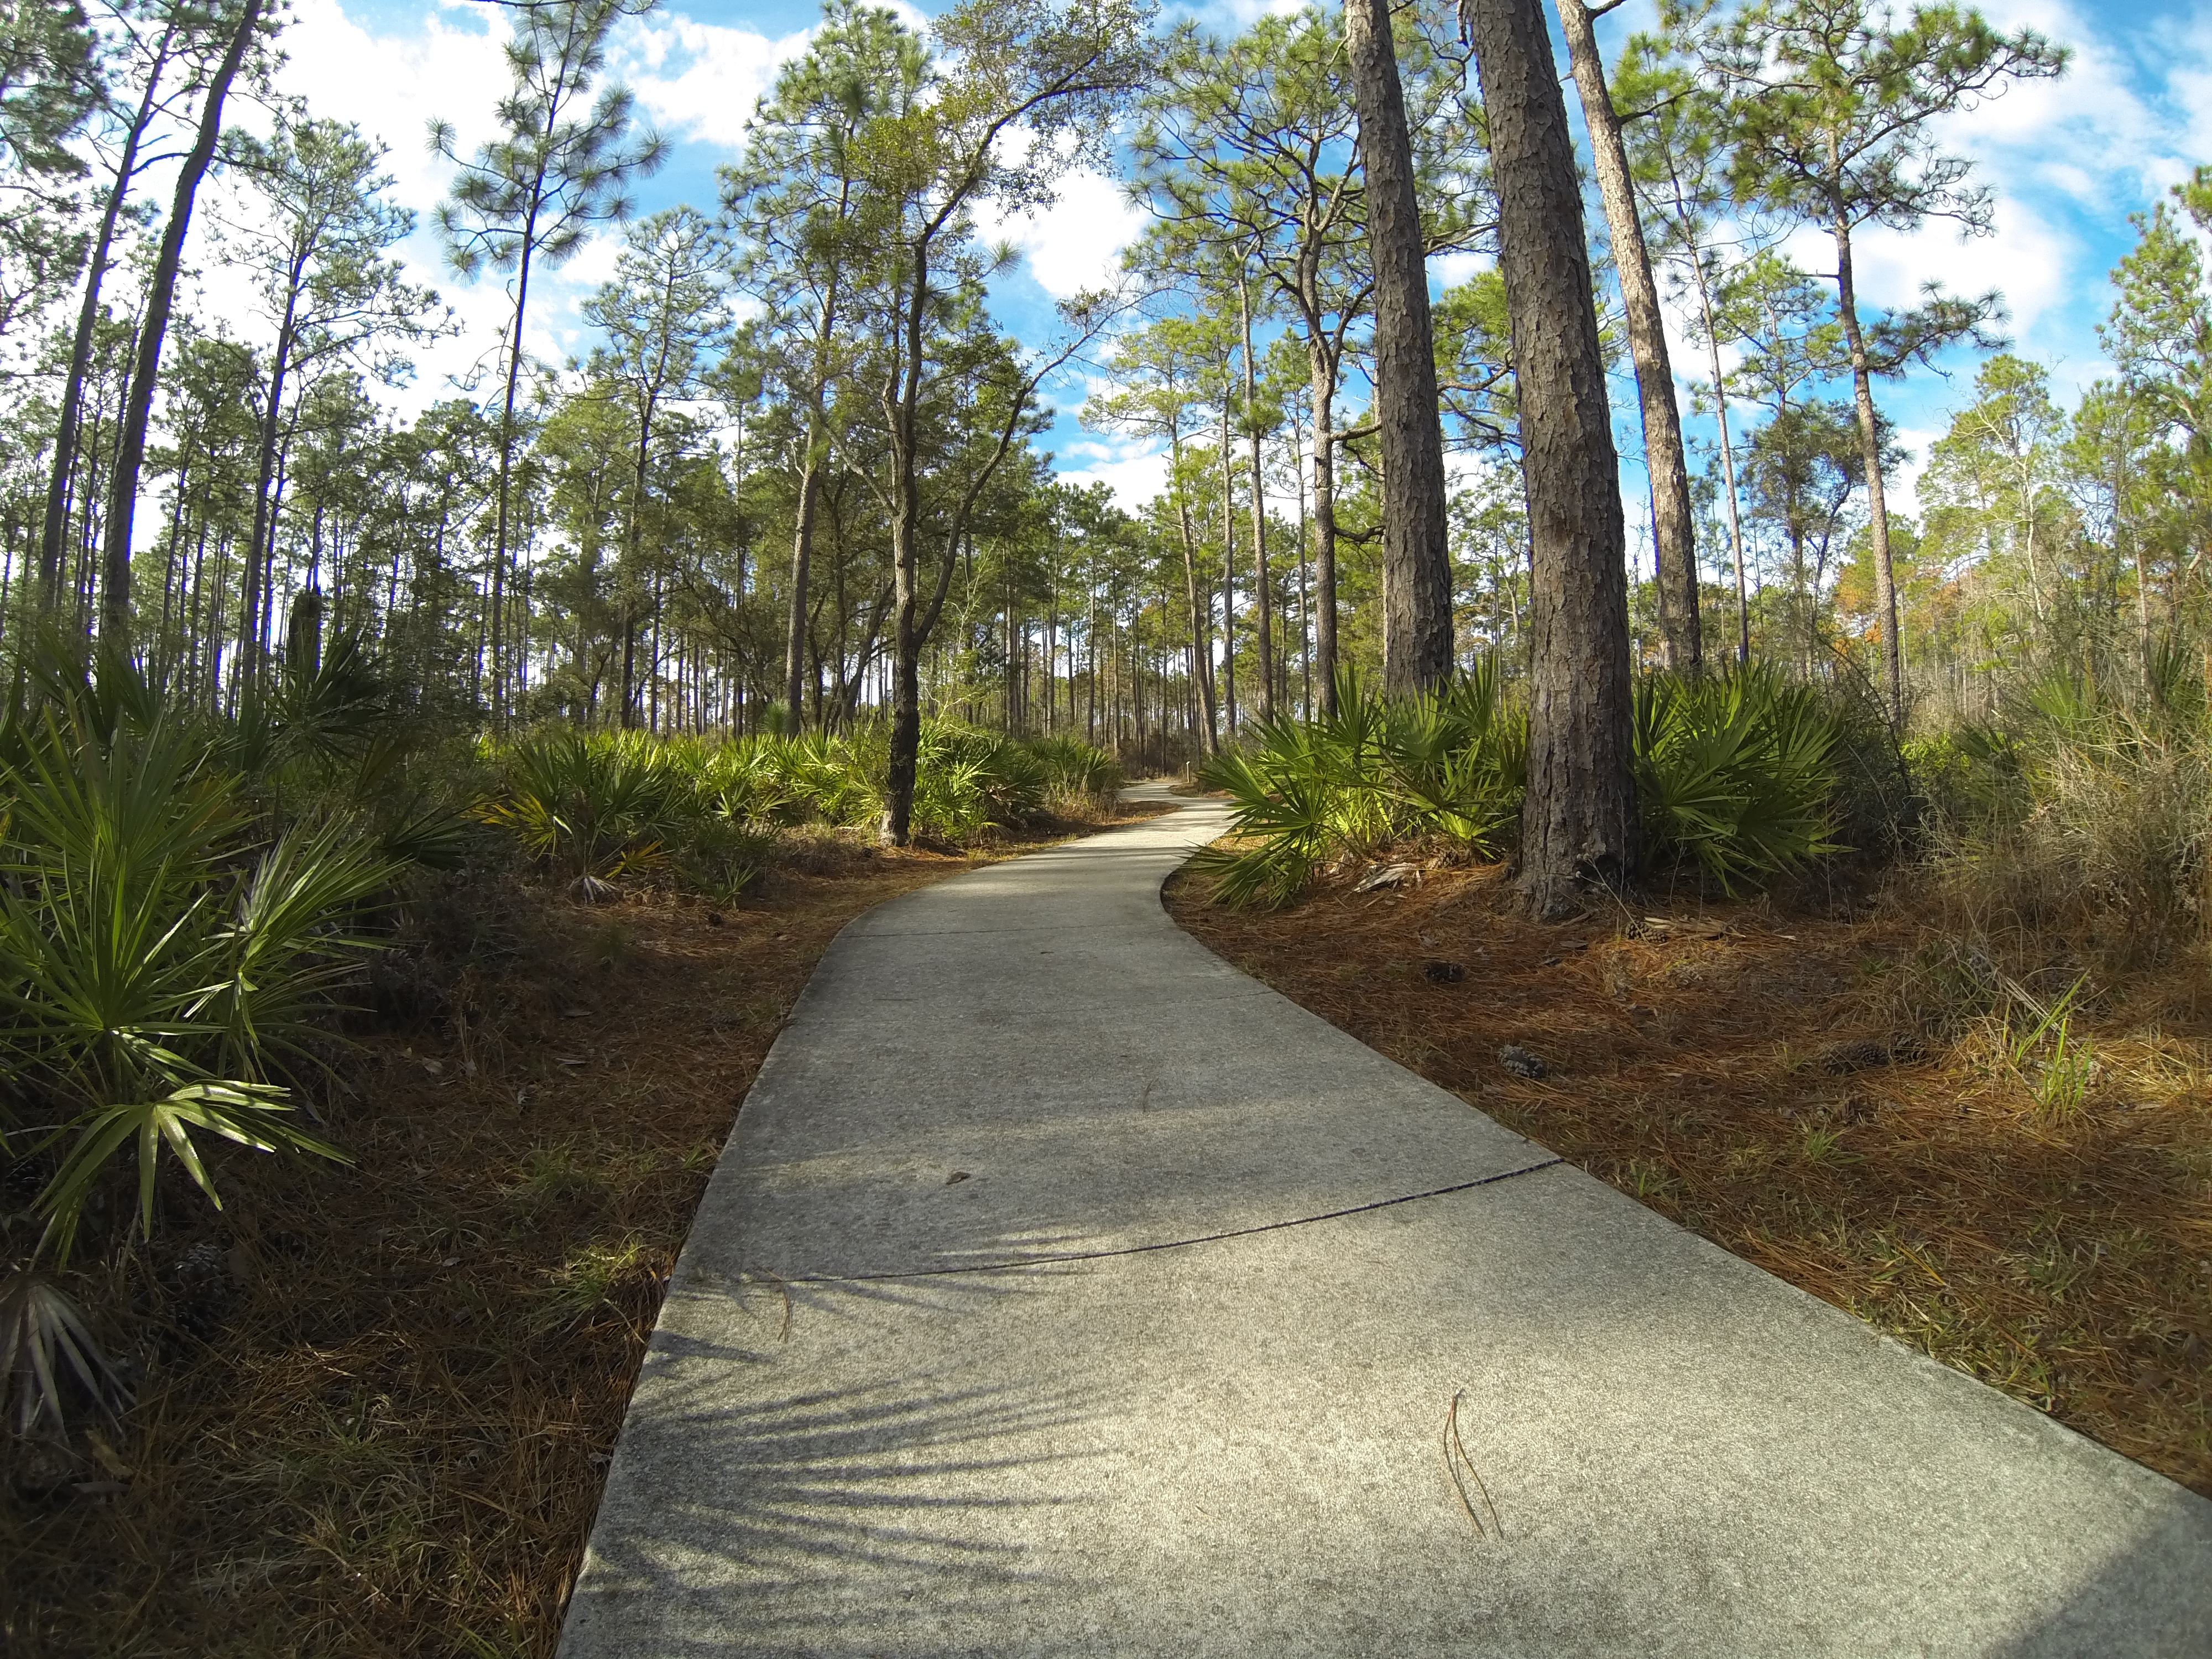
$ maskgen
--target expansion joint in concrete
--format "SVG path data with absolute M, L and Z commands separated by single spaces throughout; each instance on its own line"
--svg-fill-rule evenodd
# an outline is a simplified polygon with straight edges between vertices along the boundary
M 1465 1182 L 1310 1215 L 1151 1243 L 1092 1250 L 1033 1255 L 1000 1261 L 884 1273 L 796 1275 L 781 1281 L 788 1285 L 857 1283 L 904 1280 L 1024 1270 L 1185 1249 L 1319 1224 L 1443 1197 L 1499 1183 L 1560 1165 L 1566 1160 L 1554 1156 L 1516 1168 Z

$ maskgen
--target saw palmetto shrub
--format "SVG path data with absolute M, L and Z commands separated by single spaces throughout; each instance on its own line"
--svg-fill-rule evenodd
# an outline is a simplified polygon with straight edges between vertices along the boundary
M 1248 745 L 1226 751 L 1202 771 L 1202 781 L 1229 793 L 1237 844 L 1206 851 L 1197 865 L 1218 878 L 1217 897 L 1232 906 L 1277 907 L 1298 896 L 1319 868 L 1340 859 L 1368 857 L 1387 846 L 1415 840 L 1441 840 L 1486 856 L 1508 848 L 1526 780 L 1526 718 L 1508 699 L 1497 666 L 1486 660 L 1476 671 L 1425 698 L 1396 702 L 1370 695 L 1348 672 L 1339 678 L 1336 714 L 1304 722 L 1285 716 L 1257 725 Z
M 95 672 L 50 672 L 32 709 L 0 733 L 0 1147 L 9 1197 L 0 1212 L 0 1377 L 15 1395 L 19 1430 L 61 1413 L 72 1385 L 112 1405 L 118 1389 L 81 1313 L 53 1276 L 84 1251 L 152 1236 L 172 1167 L 204 1201 L 221 1206 L 214 1146 L 342 1157 L 304 1123 L 292 1095 L 295 1077 L 316 1066 L 330 1012 L 374 946 L 371 913 L 405 867 L 371 817 L 349 806 L 321 766 L 349 749 L 309 687 L 295 687 L 297 707 L 257 733 L 200 719 L 171 707 L 130 665 L 107 661 Z M 267 805 L 288 787 L 298 814 L 277 818 Z M 445 838 L 418 819 L 408 833 L 429 844 Z M 304 742 L 299 726 L 321 714 L 321 735 Z
M 1030 740 L 1025 746 L 1043 769 L 1044 804 L 1048 810 L 1077 816 L 1095 816 L 1105 811 L 1125 781 L 1123 769 L 1108 750 L 1081 738 L 1062 734 Z
M 1216 878 L 1215 896 L 1230 906 L 1275 907 L 1295 899 L 1322 866 L 1399 848 L 1432 847 L 1490 859 L 1510 853 L 1526 781 L 1528 715 L 1493 660 L 1488 660 L 1426 697 L 1396 701 L 1370 695 L 1348 676 L 1339 686 L 1338 714 L 1310 721 L 1280 719 L 1257 726 L 1250 744 L 1221 756 L 1202 775 L 1232 799 L 1234 841 L 1202 854 L 1198 866 Z M 1685 866 L 1725 892 L 1771 879 L 1839 849 L 1835 827 L 1840 726 L 1819 692 L 1759 665 L 1721 676 L 1653 675 L 1637 688 L 1632 754 L 1646 870 Z
M 645 733 L 626 731 L 590 732 L 562 729 L 526 736 L 495 754 L 498 781 L 477 810 L 481 819 L 512 832 L 526 854 L 547 869 L 591 892 L 618 878 L 657 867 L 693 807 L 694 782 L 665 745 Z
M 1835 835 L 1838 725 L 1817 689 L 1788 678 L 1771 665 L 1753 663 L 1721 675 L 1650 675 L 1636 690 L 1632 735 L 1632 766 L 1647 867 L 1665 860 L 1692 866 L 1726 894 L 1801 869 L 1813 860 L 1843 849 Z
M 507 831 L 540 869 L 589 893 L 604 893 L 625 877 L 663 878 L 714 895 L 735 891 L 774 854 L 774 836 L 802 829 L 873 831 L 884 817 L 889 765 L 887 732 L 877 722 L 848 733 L 763 734 L 718 743 L 696 738 L 663 738 L 635 731 L 544 730 L 486 750 L 495 781 L 477 806 L 478 819 Z M 1120 769 L 1104 750 L 1074 738 L 1022 739 L 950 722 L 926 721 L 921 735 L 912 826 L 917 835 L 963 843 L 994 831 L 1032 827 L 1054 811 L 1089 815 L 1103 810 L 1121 782 Z

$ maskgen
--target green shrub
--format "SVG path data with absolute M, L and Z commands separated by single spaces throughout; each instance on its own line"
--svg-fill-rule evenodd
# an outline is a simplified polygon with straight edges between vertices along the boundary
M 1972 721 L 1942 732 L 1913 737 L 1901 745 L 1904 762 L 1937 832 L 1954 834 L 2017 822 L 2031 806 L 2019 750 L 2008 733 L 1995 725 Z
M 690 780 L 701 810 L 724 822 L 765 829 L 818 823 L 852 828 L 871 826 L 881 815 L 880 765 L 853 738 L 816 732 L 794 738 L 772 733 L 711 745 L 694 740 L 670 741 L 668 750 Z
M 877 721 L 845 734 L 759 735 L 718 744 L 695 738 L 662 738 L 635 732 L 545 731 L 486 753 L 497 780 L 479 804 L 477 816 L 515 835 L 531 857 L 592 892 L 621 877 L 670 871 L 685 885 L 715 896 L 733 896 L 772 856 L 774 835 L 811 826 L 872 831 L 884 817 L 889 760 L 887 728 Z M 917 833 L 955 842 L 1039 821 L 1049 807 L 1097 809 L 1121 783 L 1120 769 L 1103 750 L 1071 738 L 1025 741 L 950 722 L 926 721 L 921 731 L 912 827 Z
M 1879 688 L 1864 675 L 1852 669 L 1814 684 L 1814 693 L 1838 733 L 1832 760 L 1834 781 L 1830 804 L 1834 836 L 1863 863 L 1887 863 L 1911 854 L 1924 844 L 1929 817 L 1929 795 L 1914 773 L 1907 750 L 1889 720 L 1887 703 Z
M 888 749 L 872 728 L 857 736 L 836 737 L 818 732 L 772 744 L 773 762 L 790 790 L 810 808 L 816 820 L 835 826 L 872 830 L 884 810 L 884 783 L 888 769 Z
M 1497 663 L 1488 659 L 1447 688 L 1424 698 L 1396 702 L 1365 695 L 1348 675 L 1339 684 L 1338 715 L 1306 722 L 1282 719 L 1257 726 L 1252 744 L 1219 757 L 1201 775 L 1231 797 L 1237 846 L 1207 850 L 1194 863 L 1217 878 L 1216 897 L 1230 906 L 1278 906 L 1297 896 L 1322 865 L 1405 843 L 1442 845 L 1487 858 L 1511 848 L 1527 776 L 1527 714 L 1508 693 Z M 1832 807 L 1840 726 L 1817 693 L 1762 666 L 1738 673 L 1694 678 L 1655 676 L 1638 685 L 1633 727 L 1635 780 L 1642 811 L 1645 865 L 1688 861 L 1725 890 L 1781 874 L 1837 849 Z
M 11 1144 L 68 1147 L 36 1201 L 48 1246 L 66 1260 L 94 1182 L 114 1155 L 130 1150 L 138 1164 L 138 1224 L 150 1229 L 157 1160 L 165 1146 L 211 1200 L 216 1191 L 194 1135 L 203 1132 L 252 1147 L 337 1153 L 296 1127 L 274 1066 L 304 1059 L 331 993 L 356 975 L 367 941 L 349 921 L 400 869 L 344 817 L 295 823 L 270 839 L 244 808 L 242 780 L 216 763 L 205 738 L 163 718 L 100 732 L 82 707 L 52 706 L 8 743 L 4 779 L 15 804 L 4 831 L 5 882 L 0 882 L 0 1048 L 10 1080 L 0 1103 Z M 58 1127 L 25 1130 L 24 1107 L 36 1123 Z
M 1097 745 L 1073 736 L 1052 736 L 1031 740 L 1026 746 L 1043 769 L 1045 804 L 1054 810 L 1077 813 L 1098 813 L 1109 805 L 1125 781 L 1124 770 L 1112 756 Z
M 1394 785 L 1414 836 L 1439 836 L 1484 856 L 1492 856 L 1510 843 L 1527 781 L 1527 727 L 1525 714 L 1508 703 L 1498 663 L 1488 659 L 1431 697 L 1386 706 L 1382 742 Z
M 2212 735 L 2185 684 L 2136 706 L 2072 683 L 2048 678 L 2033 686 L 2008 708 L 2003 726 L 1969 726 L 1918 744 L 1914 756 L 1941 806 L 1935 867 L 1940 887 L 1961 913 L 1958 923 L 1979 933 L 2019 928 L 2100 927 L 2124 957 L 2154 955 L 2173 939 L 2202 931 L 2212 918 Z
M 1693 863 L 1726 892 L 1800 868 L 1815 857 L 1842 850 L 1833 834 L 1834 757 L 1841 733 L 1814 689 L 1786 678 L 1771 665 L 1751 664 L 1723 675 L 1653 675 L 1638 684 L 1632 750 L 1646 866 L 1667 858 Z
M 1048 775 L 1045 763 L 1021 743 L 996 733 L 946 722 L 924 722 L 919 749 L 913 823 L 915 832 L 961 842 L 991 829 L 1015 828 L 1035 820 L 1042 813 Z
M 0 1158 L 34 1176 L 27 1214 L 0 1217 L 13 1256 L 0 1283 L 0 1388 L 15 1392 L 20 1428 L 60 1409 L 69 1378 L 108 1406 L 125 1392 L 54 1273 L 70 1262 L 95 1194 L 119 1164 L 136 1164 L 137 1202 L 122 1210 L 129 1227 L 150 1234 L 164 1157 L 220 1208 L 210 1143 L 342 1157 L 298 1124 L 288 1083 L 319 1060 L 334 998 L 362 969 L 374 904 L 413 862 L 450 862 L 464 830 L 416 720 L 356 635 L 338 634 L 325 652 L 247 696 L 240 718 L 223 721 L 179 707 L 127 659 L 54 633 L 23 648 L 31 713 L 0 726 Z M 14 1243 L 19 1218 L 35 1226 L 27 1255 Z
M 1496 665 L 1487 660 L 1475 672 L 1429 697 L 1398 703 L 1365 695 L 1350 673 L 1340 678 L 1337 714 L 1306 723 L 1285 717 L 1257 726 L 1251 745 L 1225 752 L 1201 772 L 1203 781 L 1231 795 L 1239 848 L 1206 849 L 1194 865 L 1217 878 L 1216 897 L 1230 906 L 1278 907 L 1297 896 L 1322 865 L 1340 857 L 1364 857 L 1382 845 L 1404 839 L 1439 839 L 1487 856 L 1507 847 L 1526 780 L 1526 716 L 1508 705 Z
M 680 830 L 696 802 L 692 783 L 660 741 L 636 732 L 552 731 L 524 738 L 497 756 L 500 782 L 477 809 L 482 820 L 514 832 L 527 854 L 592 892 L 621 875 L 652 869 L 664 860 L 667 840 Z

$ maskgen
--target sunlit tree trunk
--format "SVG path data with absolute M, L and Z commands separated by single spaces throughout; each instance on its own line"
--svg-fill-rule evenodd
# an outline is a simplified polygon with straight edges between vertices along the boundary
M 807 600 L 811 550 L 819 493 L 819 472 L 815 453 L 810 446 L 800 475 L 791 570 L 791 586 L 786 629 L 785 699 L 787 716 L 793 736 L 800 728 L 806 638 Z
M 1223 669 L 1226 728 L 1232 738 L 1238 728 L 1236 672 L 1234 554 L 1235 518 L 1230 409 L 1225 391 L 1221 410 L 1219 459 L 1223 500 L 1224 567 L 1222 588 L 1224 601 L 1224 649 Z
M 1260 686 L 1256 706 L 1258 717 L 1264 721 L 1273 718 L 1274 676 L 1271 588 L 1266 542 L 1265 498 L 1261 435 L 1256 410 L 1256 391 L 1249 284 L 1240 275 L 1238 288 L 1242 325 L 1246 419 L 1249 429 L 1252 529 L 1256 610 L 1255 644 Z
M 1892 724 L 1901 727 L 1904 720 L 1903 669 L 1899 610 L 1881 454 L 1881 437 L 1872 392 L 1869 357 L 1856 308 L 1850 225 L 1847 216 L 1839 208 L 1832 222 L 1838 262 L 1838 319 L 1843 327 L 1849 352 L 1869 506 L 1869 532 L 1875 573 L 1876 621 L 1881 632 L 1885 690 Z
M 1314 672 L 1324 714 L 1333 717 L 1337 714 L 1335 688 L 1338 657 L 1336 561 L 1337 532 L 1334 512 L 1334 453 L 1337 439 L 1333 427 L 1336 374 L 1322 344 L 1316 341 L 1310 348 L 1313 432 L 1311 453 L 1314 482 L 1311 540 L 1315 586 L 1313 634 Z
M 1427 690 L 1449 677 L 1453 660 L 1451 596 L 1439 398 L 1435 369 L 1424 237 L 1419 219 L 1407 123 L 1385 0 L 1347 0 L 1345 9 L 1346 49 L 1358 110 L 1375 287 L 1376 411 L 1380 430 L 1383 476 L 1384 689 L 1396 696 Z
M 1623 519 L 1611 422 L 1571 141 L 1539 0 L 1465 0 L 1462 15 L 1474 47 L 1491 134 L 1499 211 L 1500 270 L 1506 289 L 1519 397 L 1532 557 L 1530 715 L 1528 787 L 1522 811 L 1520 884 L 1532 911 L 1543 918 L 1573 913 L 1587 884 L 1621 884 L 1635 872 L 1633 799 L 1629 771 L 1631 702 Z
M 1637 374 L 1655 532 L 1656 608 L 1668 666 L 1694 671 L 1701 661 L 1701 643 L 1692 511 L 1676 395 L 1657 289 L 1636 204 L 1628 158 L 1595 37 L 1594 13 L 1583 0 L 1557 0 L 1588 132 L 1623 296 L 1630 351 Z
M 50 613 L 58 606 L 69 514 L 70 480 L 79 454 L 77 443 L 85 383 L 90 369 L 99 318 L 100 290 L 112 257 L 114 234 L 131 183 L 137 171 L 139 149 L 154 116 L 160 82 L 168 60 L 169 35 L 165 34 L 149 68 L 139 104 L 128 130 L 89 258 L 54 437 L 54 449 L 40 530 L 38 603 Z
M 1208 755 L 1218 753 L 1220 738 L 1211 668 L 1210 594 L 1202 596 L 1196 571 L 1195 539 L 1188 503 L 1182 489 L 1183 455 L 1180 429 L 1171 434 L 1171 460 L 1176 471 L 1176 508 L 1186 584 L 1186 599 L 1189 609 L 1192 679 L 1202 720 L 1203 740 Z
M 262 0 L 246 0 L 224 55 L 210 80 L 201 123 L 178 174 L 169 216 L 158 252 L 140 325 L 129 397 L 122 418 L 110 481 L 110 498 L 105 529 L 101 632 L 117 641 L 127 641 L 130 625 L 131 567 L 136 499 L 162 349 L 196 192 L 213 157 L 221 132 L 225 100 L 258 23 Z

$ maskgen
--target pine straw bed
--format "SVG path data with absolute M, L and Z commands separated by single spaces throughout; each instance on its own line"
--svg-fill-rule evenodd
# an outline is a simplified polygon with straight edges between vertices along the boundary
M 1235 914 L 1212 905 L 1204 878 L 1176 878 L 1167 897 L 1176 920 L 1218 953 L 1341 1028 L 1704 1237 L 2207 1495 L 2212 1495 L 2212 1039 L 2202 962 L 2107 987 L 2075 1027 L 2093 1038 L 2096 1062 L 2085 1101 L 2066 1112 L 2039 1105 L 1990 1022 L 1915 1023 L 1942 990 L 1944 943 L 1920 928 L 1900 898 L 1847 921 L 1741 904 L 1644 907 L 1561 927 L 1540 926 L 1515 913 L 1498 870 L 1431 867 L 1401 890 L 1354 895 L 1348 871 L 1278 914 Z M 1534 1052 L 1549 1068 L 1540 1081 L 1514 1076 L 1498 1059 L 1509 1042 Z M 1431 979 L 1430 963 L 1463 967 L 1457 983 Z
M 0 1497 L 0 1650 L 24 1656 L 550 1655 L 663 1285 L 739 1103 L 796 996 L 836 930 L 869 905 L 970 866 L 967 854 L 817 848 L 814 872 L 772 876 L 768 897 L 726 909 L 655 897 L 591 907 L 477 878 L 428 908 L 429 981 L 404 957 L 379 966 L 380 1018 L 344 1065 L 350 1083 L 325 1109 L 325 1131 L 357 1160 L 350 1168 L 228 1156 L 217 1167 L 226 1211 L 166 1191 L 156 1244 L 112 1264 L 108 1304 L 131 1307 L 145 1378 L 121 1431 L 95 1427 L 68 1445 L 15 1445 Z

